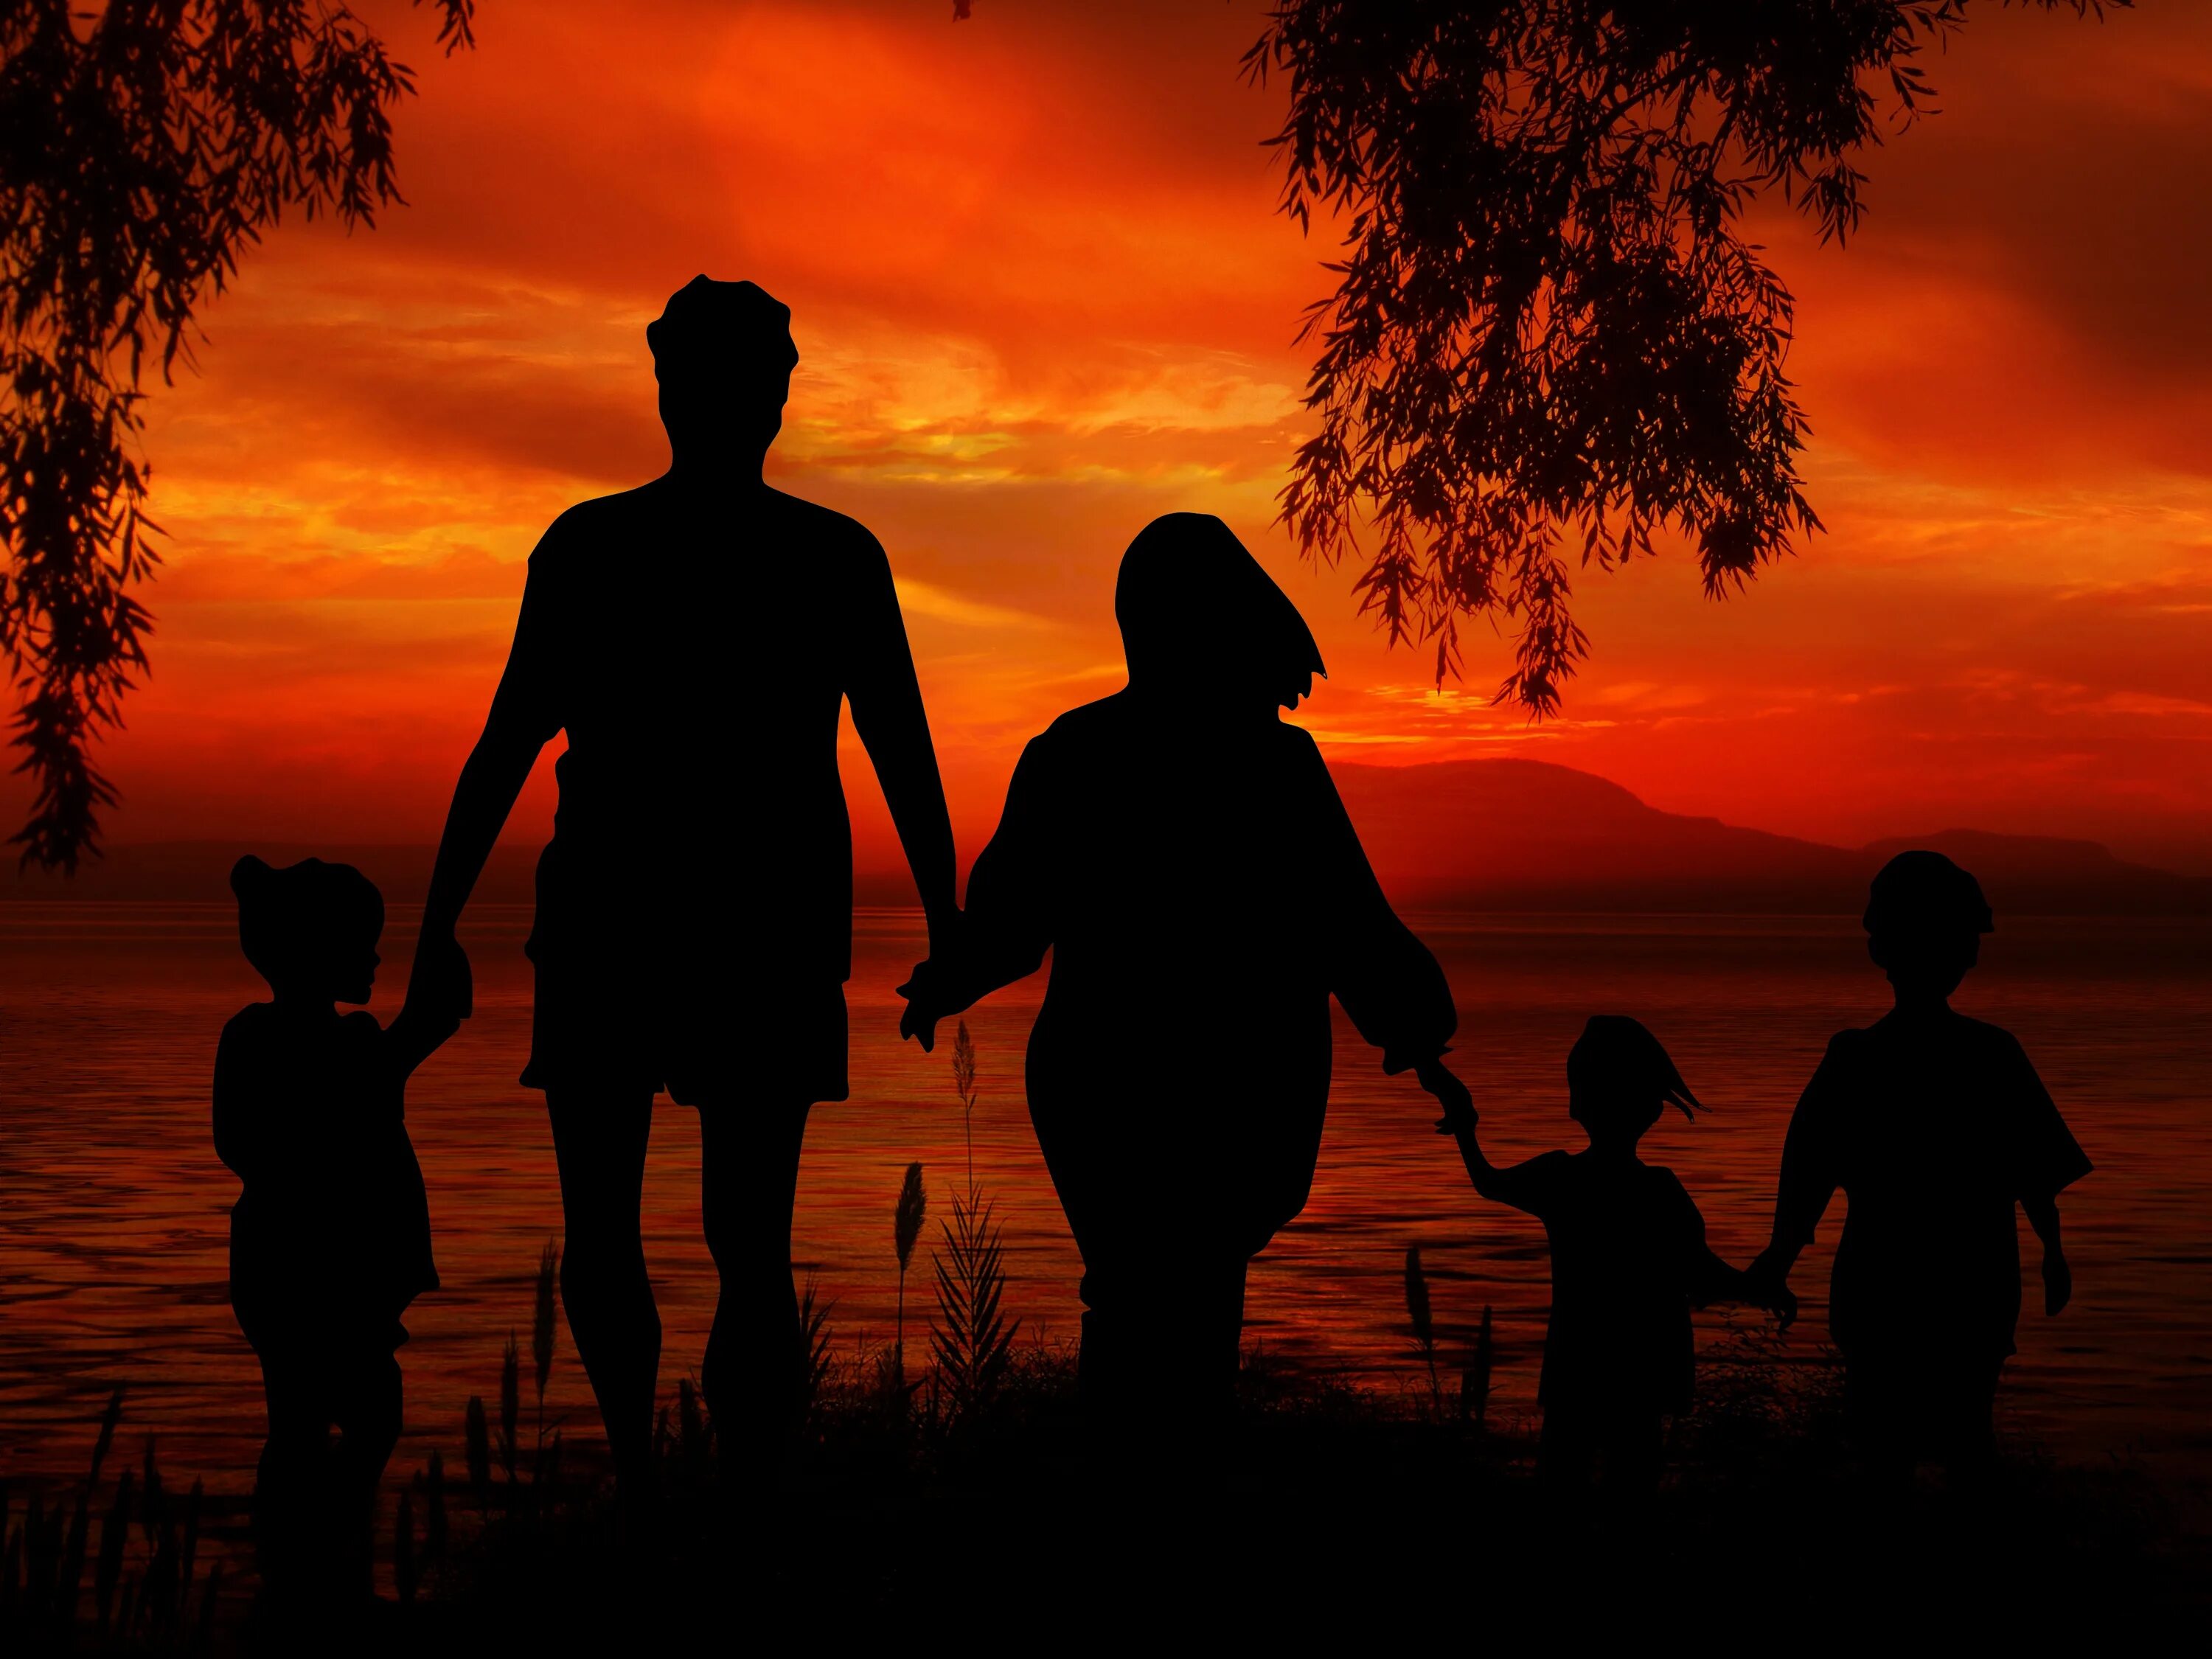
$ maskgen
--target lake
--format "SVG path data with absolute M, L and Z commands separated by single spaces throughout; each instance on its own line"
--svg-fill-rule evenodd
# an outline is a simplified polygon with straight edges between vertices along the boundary
M 49 903 L 0 905 L 0 1478 L 76 1475 L 107 1392 L 128 1385 L 127 1442 L 158 1431 L 167 1474 L 231 1492 L 247 1487 L 262 1427 L 258 1369 L 227 1308 L 227 1214 L 237 1186 L 210 1146 L 208 1087 L 217 1033 L 232 1012 L 265 993 L 239 956 L 227 907 Z M 2206 1389 L 2212 1327 L 2212 959 L 2203 924 L 2004 919 L 1957 1005 L 2018 1033 L 2098 1168 L 2062 1201 L 2077 1300 L 2060 1321 L 2045 1320 L 2024 1223 L 2030 1295 L 2002 1396 L 2005 1420 L 2069 1457 L 2130 1454 L 2175 1485 L 2203 1492 L 2212 1472 Z M 1447 967 L 1462 1014 L 1454 1062 L 1475 1091 L 1491 1154 L 1501 1162 L 1580 1140 L 1565 1113 L 1564 1056 L 1589 1012 L 1632 1012 L 1657 1032 L 1713 1114 L 1691 1127 L 1672 1114 L 1644 1141 L 1646 1159 L 1674 1167 L 1705 1212 L 1714 1248 L 1740 1264 L 1761 1247 L 1790 1109 L 1833 1030 L 1879 1015 L 1887 989 L 1848 918 L 1413 917 Z M 1336 1087 L 1312 1203 L 1253 1267 L 1246 1342 L 1387 1389 L 1417 1386 L 1401 1278 L 1407 1246 L 1420 1244 L 1453 1370 L 1486 1304 L 1496 1310 L 1498 1410 L 1531 1410 L 1548 1291 L 1540 1227 L 1478 1200 L 1412 1080 L 1390 1079 L 1340 1018 Z M 408 1115 L 428 1184 L 444 1288 L 415 1305 L 404 1363 L 409 1422 L 394 1474 L 459 1446 L 465 1397 L 493 1394 L 509 1329 L 527 1336 L 538 1252 L 561 1226 L 551 1147 L 538 1097 L 514 1082 L 528 1047 L 527 912 L 488 906 L 471 914 L 478 1015 L 415 1079 Z M 949 1035 L 933 1056 L 896 1039 L 896 984 L 919 951 L 918 916 L 876 911 L 857 920 L 850 1102 L 816 1109 L 801 1175 L 794 1256 L 828 1299 L 841 1353 L 890 1338 L 897 1285 L 891 1210 L 908 1161 L 924 1163 L 933 1215 L 907 1289 L 910 1339 L 931 1307 L 927 1252 L 963 1165 L 963 1121 L 950 1079 Z M 1028 1126 L 1020 1091 L 1021 1054 L 1042 975 L 970 1013 L 983 1091 L 972 1127 L 975 1176 L 1006 1228 L 1009 1307 L 1028 1338 L 1073 1339 L 1079 1265 Z M 666 1331 L 663 1388 L 696 1367 L 713 1304 L 712 1268 L 698 1232 L 696 1115 L 664 1103 L 655 1113 L 647 1243 Z M 1805 1304 L 1790 1348 L 1817 1352 L 1841 1200 L 1792 1281 Z M 564 1332 L 546 1407 L 574 1438 L 597 1436 L 589 1395 Z M 378 1011 L 389 1017 L 411 951 L 412 911 L 394 912 Z M 1134 1006 L 1128 1041 L 1177 1012 Z M 1698 1317 L 1708 1342 L 1726 1328 L 1720 1310 Z M 1175 1156 L 1175 1124 L 1159 1122 L 1160 1157 Z

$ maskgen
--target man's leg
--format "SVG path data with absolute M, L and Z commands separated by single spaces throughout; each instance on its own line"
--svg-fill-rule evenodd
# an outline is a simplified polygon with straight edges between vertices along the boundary
M 746 1462 L 774 1457 L 792 1426 L 801 1401 L 806 1355 L 792 1274 L 790 1237 L 808 1103 L 760 1101 L 702 1107 L 702 1212 L 706 1237 L 720 1277 L 720 1293 L 702 1377 L 724 1449 Z
M 641 1189 L 653 1101 L 652 1092 L 634 1088 L 617 1093 L 549 1089 L 547 1098 L 559 1168 L 566 1232 L 561 1272 L 562 1301 L 573 1337 L 601 1410 L 621 1492 L 632 1501 L 653 1489 L 652 1436 L 661 1328 L 647 1270 L 641 1240 Z

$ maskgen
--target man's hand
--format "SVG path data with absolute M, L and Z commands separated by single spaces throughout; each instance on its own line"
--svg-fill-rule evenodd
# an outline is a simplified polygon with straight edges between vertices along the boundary
M 2045 1287 L 2046 1316 L 2054 1316 L 2063 1312 L 2070 1301 L 2073 1288 L 2070 1266 L 2062 1251 L 2055 1248 L 2047 1248 L 2043 1257 L 2042 1273 Z

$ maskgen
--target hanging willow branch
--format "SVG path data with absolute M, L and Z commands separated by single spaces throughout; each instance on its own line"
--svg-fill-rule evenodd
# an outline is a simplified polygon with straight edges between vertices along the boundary
M 1370 529 L 1358 591 L 1392 641 L 1431 643 L 1438 681 L 1461 668 L 1461 623 L 1479 617 L 1516 633 L 1516 660 L 1497 695 L 1550 715 L 1589 642 L 1571 614 L 1572 570 L 1650 553 L 1655 535 L 1670 526 L 1695 545 L 1710 596 L 1739 586 L 1820 524 L 1801 488 L 1797 461 L 1809 428 L 1784 368 L 1794 310 L 1789 290 L 1740 231 L 1743 210 L 1762 193 L 1780 192 L 1840 241 L 1862 216 L 1860 151 L 1931 107 L 1916 57 L 1966 21 L 1966 0 L 1284 0 L 1244 61 L 1249 77 L 1287 76 L 1289 113 L 1273 141 L 1288 170 L 1282 209 L 1303 228 L 1333 212 L 1346 232 L 1334 295 L 1312 308 L 1302 335 L 1322 342 L 1305 398 L 1321 428 L 1300 447 L 1280 506 L 1304 551 L 1334 564 Z M 2024 0 L 2100 15 L 2106 0 Z
M 410 72 L 349 9 L 325 0 L 115 0 L 89 10 L 78 0 L 0 0 L 0 647 L 20 698 L 14 740 L 36 790 L 29 821 L 12 837 L 25 861 L 70 871 L 97 849 L 100 811 L 118 798 L 89 756 L 99 733 L 120 725 L 122 696 L 147 669 L 152 617 L 133 592 L 158 563 L 146 507 L 148 471 L 138 449 L 145 373 L 156 365 L 165 383 L 187 352 L 196 310 L 227 286 L 243 250 L 291 208 L 361 225 L 398 197 L 392 167 L 389 112 L 413 88 Z M 474 0 L 430 0 L 447 52 L 470 45 Z

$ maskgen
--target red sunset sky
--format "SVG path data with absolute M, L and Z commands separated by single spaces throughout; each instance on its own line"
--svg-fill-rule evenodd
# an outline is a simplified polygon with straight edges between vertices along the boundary
M 368 234 L 288 223 L 206 315 L 198 369 L 151 404 L 154 513 L 171 533 L 154 673 L 105 759 L 127 797 L 110 837 L 428 842 L 492 689 L 536 535 L 569 501 L 642 482 L 665 462 L 642 325 L 694 272 L 757 280 L 792 305 L 802 357 L 774 478 L 874 528 L 897 571 L 966 864 L 989 830 L 1019 744 L 1060 710 L 1121 683 L 1109 594 L 1118 552 L 1149 517 L 1177 507 L 1220 513 L 1287 585 L 1319 634 L 1333 676 L 1299 716 L 1339 762 L 1519 755 L 1596 771 L 1662 807 L 1838 842 L 1963 824 L 2093 836 L 2173 867 L 2212 871 L 2212 7 L 2154 0 L 2098 25 L 1986 6 L 1930 73 L 1944 112 L 1869 156 L 1871 217 L 1848 250 L 1823 249 L 1784 209 L 1759 228 L 1800 301 L 1793 370 L 1817 434 L 1805 470 L 1829 532 L 1729 604 L 1708 604 L 1680 551 L 1580 587 L 1595 653 L 1554 723 L 1486 705 L 1507 650 L 1472 653 L 1468 684 L 1436 692 L 1424 653 L 1389 650 L 1354 611 L 1348 572 L 1304 568 L 1270 521 L 1303 416 L 1295 325 L 1332 249 L 1273 214 L 1279 179 L 1263 149 L 1279 100 L 1237 79 L 1257 3 L 982 3 L 957 27 L 942 0 L 754 5 L 731 0 L 483 0 L 477 52 L 441 59 L 427 18 L 389 0 L 368 6 L 421 76 L 397 124 L 404 207 Z M 763 573 L 758 602 L 811 625 L 804 570 Z M 879 801 L 852 768 L 864 865 L 890 860 Z M 547 763 L 512 834 L 542 840 L 551 799 Z

